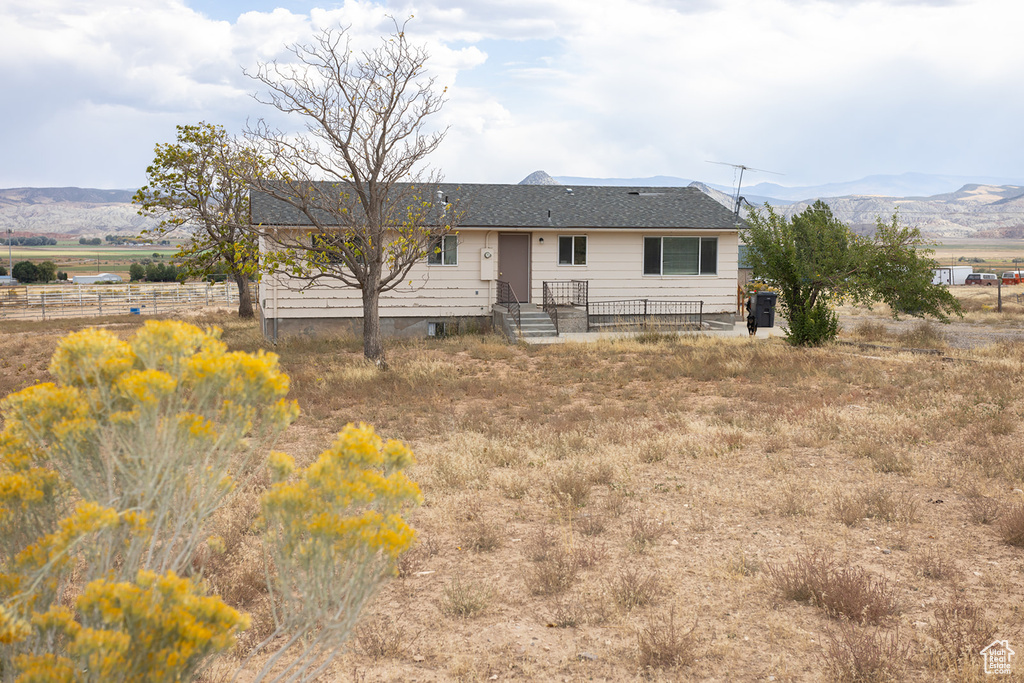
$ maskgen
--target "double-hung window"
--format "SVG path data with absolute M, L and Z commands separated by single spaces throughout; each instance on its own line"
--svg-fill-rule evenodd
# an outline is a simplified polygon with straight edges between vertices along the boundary
M 643 275 L 717 275 L 717 237 L 644 237 Z
M 429 244 L 427 262 L 431 265 L 451 265 L 453 266 L 458 264 L 458 236 L 454 234 L 449 234 L 432 238 Z
M 586 265 L 587 261 L 587 237 L 582 235 L 572 236 L 563 235 L 558 238 L 559 256 L 558 265 Z

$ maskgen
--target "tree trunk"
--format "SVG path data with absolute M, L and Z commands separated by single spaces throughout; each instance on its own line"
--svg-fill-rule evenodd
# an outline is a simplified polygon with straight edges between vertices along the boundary
M 363 334 L 364 357 L 375 363 L 379 369 L 387 369 L 381 332 L 379 313 L 379 290 L 375 287 L 363 287 L 362 292 Z
M 239 304 L 238 313 L 240 319 L 250 319 L 254 318 L 254 311 L 252 298 L 247 279 L 243 273 L 235 272 L 234 277 L 239 293 Z

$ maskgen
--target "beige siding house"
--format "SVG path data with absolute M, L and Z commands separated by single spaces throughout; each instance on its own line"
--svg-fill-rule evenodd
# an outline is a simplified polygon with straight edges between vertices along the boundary
M 643 301 L 650 311 L 654 303 L 685 302 L 704 319 L 732 317 L 736 305 L 739 222 L 730 211 L 695 188 L 568 187 L 556 185 L 447 185 L 437 187 L 437 196 L 455 205 L 464 216 L 456 234 L 446 237 L 439 254 L 416 264 L 400 286 L 381 295 L 380 312 L 383 332 L 393 335 L 426 335 L 449 325 L 472 321 L 485 326 L 514 307 L 529 312 L 547 303 L 558 307 L 563 326 L 572 319 L 577 328 L 587 324 L 587 307 L 593 313 L 611 302 Z M 359 290 L 323 284 L 309 287 L 282 274 L 264 274 L 259 287 L 260 311 L 267 336 L 345 329 L 358 333 L 361 328 L 361 299 Z M 303 230 L 301 214 L 265 195 L 253 194 L 251 219 L 266 229 Z M 562 301 L 568 282 L 577 293 L 582 285 L 586 300 Z

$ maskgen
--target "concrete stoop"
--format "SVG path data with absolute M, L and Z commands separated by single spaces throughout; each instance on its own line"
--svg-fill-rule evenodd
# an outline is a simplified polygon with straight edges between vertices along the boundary
M 522 338 L 527 339 L 549 337 L 558 337 L 556 329 L 549 315 L 536 305 L 527 304 L 521 306 L 520 315 L 520 334 Z

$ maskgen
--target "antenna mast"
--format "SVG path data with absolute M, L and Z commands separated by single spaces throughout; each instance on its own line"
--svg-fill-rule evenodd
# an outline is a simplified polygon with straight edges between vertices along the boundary
M 739 175 L 733 200 L 734 204 L 734 215 L 738 217 L 740 208 L 741 201 L 747 201 L 740 194 L 743 176 L 743 172 L 747 170 L 755 172 L 763 172 L 778 175 L 785 175 L 781 173 L 755 168 L 740 164 L 734 164 L 725 162 L 707 161 L 711 163 L 730 166 L 739 170 Z

